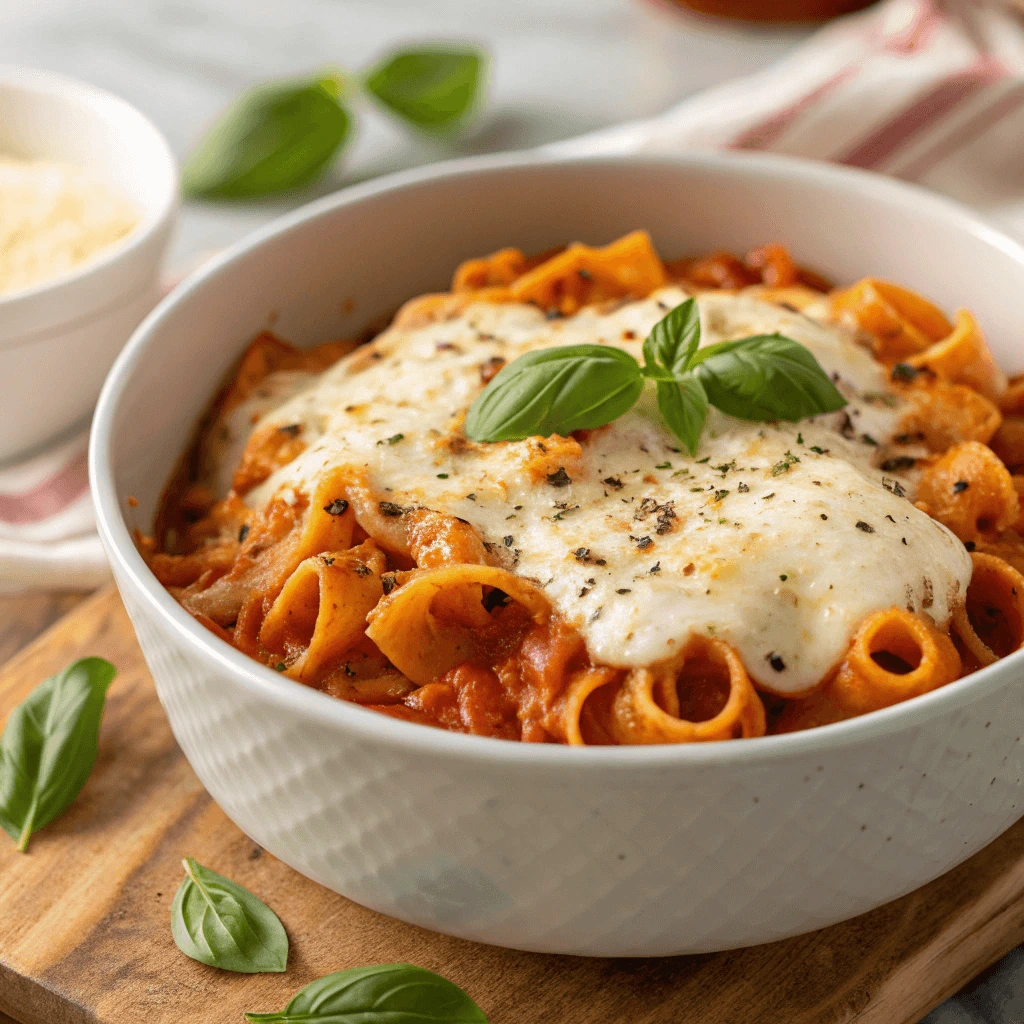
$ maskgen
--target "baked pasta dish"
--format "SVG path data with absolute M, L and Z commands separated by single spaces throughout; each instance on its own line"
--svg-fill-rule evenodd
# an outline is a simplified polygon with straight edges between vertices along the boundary
M 836 289 L 772 244 L 740 257 L 722 253 L 665 262 L 640 230 L 600 249 L 578 243 L 534 256 L 509 248 L 458 267 L 450 292 L 412 299 L 372 340 L 333 341 L 303 352 L 268 332 L 257 336 L 207 414 L 165 494 L 153 535 L 137 541 L 155 575 L 191 615 L 223 641 L 297 682 L 396 718 L 493 738 L 578 745 L 677 743 L 752 737 L 825 725 L 895 704 L 945 685 L 1020 648 L 1024 634 L 1024 516 L 1024 380 L 1006 381 L 970 311 L 947 314 L 913 291 L 873 277 Z

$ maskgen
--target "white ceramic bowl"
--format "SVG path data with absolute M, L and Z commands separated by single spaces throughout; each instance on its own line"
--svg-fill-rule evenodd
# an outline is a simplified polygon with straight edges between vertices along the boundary
M 111 372 L 96 413 L 90 460 L 100 533 L 177 739 L 208 791 L 248 835 L 299 871 L 371 908 L 443 932 L 527 950 L 621 956 L 708 951 L 768 941 L 838 922 L 906 893 L 958 864 L 1008 827 L 1024 811 L 1024 652 L 927 696 L 854 720 L 798 734 L 704 745 L 586 749 L 519 744 L 449 733 L 391 719 L 292 683 L 219 641 L 182 610 L 154 579 L 133 546 L 130 530 L 149 527 L 165 481 L 200 413 L 247 341 L 277 312 L 276 331 L 303 344 L 345 335 L 417 293 L 444 287 L 459 260 L 510 244 L 536 251 L 572 238 L 602 244 L 636 227 L 650 228 L 660 251 L 672 255 L 779 240 L 808 264 L 843 282 L 868 273 L 896 279 L 941 301 L 973 307 L 1007 369 L 1021 369 L 1019 296 L 1024 293 L 1024 250 L 967 212 L 943 199 L 866 173 L 777 158 L 697 155 L 675 158 L 618 158 L 570 162 L 524 157 L 487 158 L 408 173 L 339 193 L 286 218 L 237 247 L 166 300 L 141 327 Z
M 0 66 L 0 155 L 64 161 L 95 170 L 140 210 L 140 222 L 128 239 L 76 270 L 35 287 L 0 296 L 0 463 L 45 441 L 85 418 L 94 405 L 107 371 L 128 337 L 159 297 L 159 271 L 177 205 L 177 173 L 174 159 L 164 138 L 146 118 L 126 102 L 100 89 L 54 74 Z

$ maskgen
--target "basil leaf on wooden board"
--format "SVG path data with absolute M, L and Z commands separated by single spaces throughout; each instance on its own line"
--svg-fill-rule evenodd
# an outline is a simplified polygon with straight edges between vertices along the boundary
M 287 964 L 289 942 L 282 924 L 274 912 L 248 890 L 227 878 L 199 864 L 191 857 L 182 861 L 186 874 L 174 898 L 171 913 L 171 931 L 178 949 L 193 959 L 217 968 L 242 973 L 283 972 Z
M 689 373 L 678 381 L 669 382 L 659 381 L 657 385 L 657 396 L 658 406 L 663 418 L 675 435 L 685 444 L 691 455 L 695 455 L 708 413 L 708 398 L 699 379 Z
M 643 379 L 638 363 L 630 354 L 614 347 L 594 345 L 574 345 L 528 352 L 502 368 L 470 408 L 465 421 L 465 433 L 471 440 L 484 442 L 519 440 L 535 435 L 568 434 L 577 429 L 594 428 L 613 421 L 631 408 L 642 391 Z
M 112 665 L 101 658 L 85 658 L 70 665 L 63 671 L 45 680 L 12 712 L 0 740 L 0 825 L 17 843 L 20 850 L 26 850 L 31 835 L 54 820 L 71 804 L 87 780 L 97 757 L 99 728 L 107 690 L 116 673 Z
M 420 128 L 429 131 L 444 131 L 461 121 L 471 108 L 476 95 L 483 68 L 482 54 L 475 49 L 450 46 L 436 46 L 403 50 L 387 56 L 367 73 L 363 81 L 365 89 L 389 110 Z
M 397 963 L 357 968 L 332 973 L 311 983 L 298 992 L 283 1011 L 276 1013 L 245 1013 L 248 1021 L 269 1024 L 376 1024 L 487 1024 L 487 1016 L 462 989 L 434 972 L 409 964 Z
M 344 143 L 350 129 L 350 116 L 338 101 L 338 82 L 332 78 L 318 78 L 259 86 L 241 94 L 217 120 L 185 162 L 182 171 L 182 190 L 187 197 L 248 198 L 291 190 L 312 181 L 322 173 Z
M 656 324 L 644 341 L 643 352 L 645 361 L 644 372 L 646 376 L 656 376 L 658 367 L 663 368 L 670 375 L 678 379 L 687 371 L 699 345 L 701 334 L 699 310 L 695 299 L 691 297 L 673 309 Z
M 847 403 L 810 351 L 799 343 L 778 334 L 751 337 L 722 343 L 699 350 L 694 359 L 694 371 L 703 385 L 710 403 L 726 414 L 741 419 L 764 421 L 777 419 L 793 421 L 843 408 Z

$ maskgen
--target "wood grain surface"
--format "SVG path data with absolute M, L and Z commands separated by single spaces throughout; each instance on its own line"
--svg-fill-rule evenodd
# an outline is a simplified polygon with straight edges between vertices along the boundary
M 333 969 L 405 959 L 437 971 L 466 988 L 497 1024 L 901 1024 L 918 1021 L 927 1011 L 1024 938 L 1024 822 L 959 868 L 906 898 L 843 925 L 772 945 L 714 955 L 642 960 L 580 959 L 513 952 L 441 936 L 372 913 L 310 882 L 265 853 L 233 826 L 200 786 L 171 735 L 117 595 L 107 590 L 88 600 L 0 672 L 0 721 L 43 678 L 76 657 L 94 653 L 114 661 L 120 673 L 110 689 L 96 770 L 67 814 L 35 837 L 24 856 L 0 832 L 0 1009 L 24 1024 L 171 1024 L 240 1021 L 243 1012 L 281 1009 L 295 990 Z M 292 942 L 287 973 L 245 977 L 195 964 L 176 950 L 169 931 L 169 910 L 186 854 L 249 887 L 279 913 Z
M 4 665 L 23 647 L 83 600 L 87 596 L 79 593 L 39 593 L 26 595 L 0 595 L 0 666 Z

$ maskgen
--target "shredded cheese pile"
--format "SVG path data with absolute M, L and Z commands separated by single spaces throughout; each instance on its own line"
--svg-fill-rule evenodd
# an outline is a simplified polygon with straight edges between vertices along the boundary
M 128 236 L 139 222 L 138 213 L 128 201 L 101 179 L 83 168 L 45 160 L 26 160 L 0 156 L 0 294 L 31 287 L 67 273 Z

